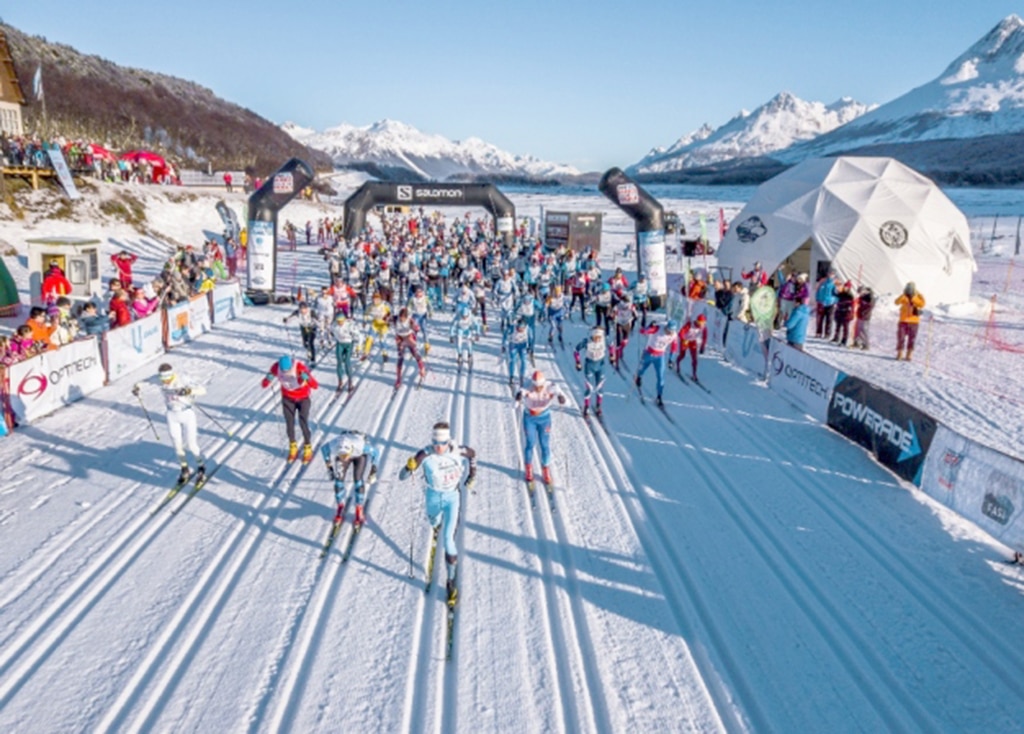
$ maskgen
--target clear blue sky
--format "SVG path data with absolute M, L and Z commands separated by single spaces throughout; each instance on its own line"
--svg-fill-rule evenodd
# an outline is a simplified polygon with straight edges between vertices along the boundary
M 743 108 L 754 109 L 784 89 L 804 99 L 829 103 L 843 96 L 882 104 L 938 76 L 945 66 L 1019 6 L 996 0 L 942 3 L 931 0 L 860 0 L 854 3 L 801 0 L 710 2 L 519 1 L 502 3 L 431 0 L 424 2 L 317 0 L 287 3 L 180 0 L 157 3 L 121 0 L 24 0 L 5 4 L 0 16 L 19 29 L 119 63 L 191 79 L 275 122 L 291 121 L 320 130 L 344 122 L 363 125 L 388 117 L 455 140 L 475 135 L 508 151 L 596 170 L 632 164 L 657 145 L 666 145 L 705 122 L 717 128 Z

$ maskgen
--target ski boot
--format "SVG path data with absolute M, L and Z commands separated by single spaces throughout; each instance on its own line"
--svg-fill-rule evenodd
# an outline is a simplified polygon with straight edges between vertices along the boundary
M 458 590 L 456 584 L 455 579 L 449 578 L 446 583 L 447 597 L 447 604 L 450 609 L 452 609 L 457 605 L 458 599 Z
M 467 365 L 469 370 L 472 370 L 473 364 L 473 356 L 471 353 L 467 358 Z
M 375 483 L 377 479 L 378 474 L 376 466 L 373 466 L 370 471 L 368 477 L 367 481 L 367 485 L 371 485 Z
M 204 482 L 206 478 L 206 470 L 204 462 L 200 462 L 197 467 L 194 477 L 195 485 L 200 487 Z
M 354 387 L 353 383 L 351 379 L 349 379 L 347 385 L 347 390 L 350 395 L 354 391 Z
M 582 411 L 582 416 L 587 419 L 589 412 L 589 401 L 585 401 L 584 404 Z
M 357 504 L 355 510 L 355 515 L 353 520 L 353 524 L 356 528 L 360 527 L 365 524 L 365 514 L 364 509 L 362 504 Z
M 457 371 L 461 371 L 462 366 L 463 358 L 461 354 L 460 353 L 457 357 Z
M 595 414 L 598 418 L 602 417 L 602 400 L 600 394 L 596 400 Z
M 427 341 L 424 345 L 424 355 L 428 355 L 430 350 L 431 345 Z
M 508 384 L 510 388 L 514 388 L 514 379 L 511 375 L 508 380 Z
M 386 364 L 388 360 L 388 355 L 386 351 L 382 351 L 381 356 L 382 360 L 382 364 Z
M 549 466 L 542 466 L 542 480 L 545 485 L 551 485 L 552 481 Z
M 525 470 L 525 481 L 528 483 L 532 483 L 534 480 L 534 476 L 532 463 L 526 465 Z
M 634 378 L 634 383 L 637 388 L 641 388 L 641 378 L 638 374 Z
M 421 361 L 418 367 L 419 371 L 419 376 L 421 383 L 425 379 L 426 371 L 425 364 Z
M 182 464 L 180 473 L 177 482 L 179 485 L 183 485 L 187 483 L 191 476 L 191 470 L 187 464 Z
M 659 394 L 656 399 L 656 403 L 659 408 L 664 408 L 664 403 L 661 395 Z
M 292 462 L 296 460 L 298 456 L 298 445 L 295 441 L 291 441 L 289 445 L 288 456 L 287 458 L 288 462 Z
M 313 456 L 313 448 L 311 444 L 307 443 L 303 445 L 302 459 L 302 463 L 307 464 L 312 460 Z

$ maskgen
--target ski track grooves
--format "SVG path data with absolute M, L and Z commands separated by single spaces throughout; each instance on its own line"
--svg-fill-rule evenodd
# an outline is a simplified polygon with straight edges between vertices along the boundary
M 425 730 L 442 731 L 443 709 L 440 704 L 445 696 L 445 685 L 449 678 L 446 674 L 447 666 L 454 665 L 457 646 L 453 645 L 453 658 L 450 662 L 444 659 L 444 647 L 437 649 L 438 634 L 434 622 L 437 617 L 438 602 L 436 598 L 437 590 L 442 588 L 441 579 L 446 577 L 443 542 L 443 537 L 438 538 L 438 557 L 435 562 L 433 581 L 430 594 L 421 593 L 418 603 L 419 623 L 413 636 L 401 730 L 406 731 Z M 468 372 L 463 374 L 461 370 L 456 372 L 449 396 L 448 415 L 449 425 L 454 426 L 457 407 L 460 402 L 467 405 L 466 395 L 472 381 Z M 464 492 L 460 502 L 460 513 L 457 530 L 461 538 L 462 516 L 466 509 L 462 503 L 466 498 Z M 450 676 L 450 684 L 457 689 L 458 676 Z M 434 675 L 430 675 L 432 662 L 441 669 Z M 465 426 L 461 426 L 460 444 L 464 443 Z M 435 711 L 430 711 L 432 699 L 435 703 Z M 449 694 L 454 701 L 457 690 Z M 459 626 L 456 620 L 456 633 Z M 418 727 L 416 722 L 423 722 Z
M 779 465 L 795 486 L 851 537 L 856 539 L 860 547 L 905 588 L 912 590 L 915 600 L 958 638 L 965 641 L 965 646 L 986 666 L 999 672 L 1001 680 L 1020 697 L 1024 699 L 1024 681 L 1019 674 L 1024 667 L 1024 656 L 1016 646 L 1002 646 L 989 635 L 983 634 L 989 624 L 968 609 L 946 591 L 945 587 L 931 579 L 916 565 L 904 560 L 904 554 L 889 542 L 874 528 L 848 512 L 828 493 L 823 493 L 811 484 L 805 474 L 792 468 L 801 464 L 800 459 L 793 454 L 792 447 L 758 432 L 752 430 L 749 434 L 751 444 L 779 460 Z M 1006 668 L 1001 660 L 1011 653 L 1016 659 L 1017 668 L 1013 669 Z M 727 420 L 739 428 L 742 419 L 731 411 Z M 723 405 L 719 398 L 711 398 L 716 403 Z M 971 620 L 970 624 L 961 623 L 963 619 Z M 941 600 L 941 604 L 935 604 L 933 600 Z
M 587 421 L 608 478 L 615 487 L 619 498 L 645 551 L 653 572 L 665 594 L 666 603 L 684 637 L 690 640 L 700 639 L 694 630 L 699 625 L 716 645 L 716 650 L 723 655 L 728 652 L 723 641 L 727 638 L 715 624 L 714 617 L 698 593 L 699 587 L 686 571 L 687 567 L 645 493 L 639 490 L 644 484 L 633 468 L 629 454 L 602 423 L 595 424 L 592 419 Z M 699 645 L 688 645 L 709 699 L 713 701 L 720 717 L 733 713 L 727 729 L 737 731 L 745 731 L 751 728 L 736 709 L 736 704 L 705 648 Z M 730 680 L 742 694 L 748 707 L 754 701 L 753 688 L 742 673 L 743 665 L 729 655 L 723 661 L 730 674 Z M 753 721 L 755 730 L 770 730 L 767 719 L 756 709 L 745 712 Z M 685 598 L 695 607 L 699 619 L 696 624 L 687 612 Z M 652 527 L 657 535 L 656 542 L 639 530 L 644 527 Z M 636 498 L 641 508 L 626 500 L 627 496 Z M 564 380 L 566 374 L 557 364 Z
M 95 527 L 117 509 L 139 488 L 148 482 L 138 480 L 105 502 L 105 509 L 92 513 L 90 517 L 84 516 L 86 521 L 79 525 L 77 520 L 59 529 L 47 542 L 53 541 L 55 547 L 39 554 L 41 558 L 35 569 L 29 572 L 17 587 L 11 590 L 0 602 L 0 612 L 32 587 L 37 580 L 52 568 L 53 564 L 71 549 Z M 274 394 L 262 396 L 250 410 L 255 413 L 264 411 L 269 400 L 273 399 Z M 233 438 L 224 438 L 224 434 L 218 430 L 218 434 L 222 440 L 221 447 Z M 225 408 L 235 407 L 240 400 L 221 406 Z M 235 431 L 244 425 L 245 421 L 238 421 Z M 21 572 L 22 567 L 12 570 L 11 575 Z M 8 582 L 8 577 L 0 581 L 5 586 Z
M 0 689 L 0 708 L 2 708 L 49 656 L 60 642 L 143 552 L 152 540 L 159 535 L 173 516 L 167 507 L 154 516 L 147 508 L 136 514 L 135 521 L 110 544 L 84 573 L 79 574 L 59 598 L 35 618 L 25 631 L 7 646 L 0 658 L 0 674 L 6 678 Z M 222 437 L 220 445 L 210 453 L 211 458 L 216 457 L 216 465 L 222 464 L 238 451 L 263 422 L 251 422 L 235 437 Z M 55 557 L 67 551 L 71 546 L 67 539 L 50 557 Z M 272 399 L 273 395 L 258 402 L 255 409 L 262 409 Z M 13 672 L 12 667 L 22 655 L 24 659 Z M 47 638 L 38 641 L 50 629 Z M 157 502 L 164 498 L 162 493 Z
M 891 730 L 919 729 L 930 730 L 936 723 L 919 701 L 905 692 L 900 682 L 874 649 L 870 640 L 861 638 L 849 614 L 830 598 L 829 592 L 818 584 L 802 562 L 758 515 L 733 484 L 702 452 L 698 452 L 690 465 L 714 491 L 713 495 L 766 564 L 775 569 L 775 576 L 806 616 L 820 636 L 832 649 L 848 670 L 872 668 L 876 680 L 884 680 L 891 696 L 899 702 L 901 708 L 895 708 L 892 701 L 867 683 L 869 676 L 854 676 L 862 693 Z M 680 425 L 672 424 L 656 415 L 658 408 L 646 406 L 649 413 L 655 417 L 661 433 L 682 451 L 686 444 L 699 445 Z M 727 659 L 732 658 L 720 635 L 716 642 L 720 654 Z M 832 631 L 833 626 L 847 630 L 850 639 L 838 639 Z M 744 685 L 745 706 L 751 705 L 757 700 Z M 771 724 L 759 715 L 756 728 Z M 648 513 L 652 524 L 660 526 L 660 522 L 653 513 Z M 737 673 L 739 668 L 733 658 L 731 666 Z M 677 558 L 677 567 L 682 569 L 681 559 Z M 835 626 L 829 623 L 828 618 L 835 620 Z
M 596 711 L 594 690 L 600 691 L 600 678 L 591 660 L 583 651 L 578 631 L 585 632 L 587 628 L 580 601 L 572 600 L 572 594 L 578 594 L 574 573 L 563 546 L 560 552 L 564 584 L 560 584 L 550 549 L 553 544 L 564 545 L 565 537 L 559 535 L 557 525 L 552 521 L 555 538 L 550 537 L 541 515 L 551 509 L 541 482 L 535 491 L 543 496 L 539 498 L 536 510 L 531 509 L 524 479 L 520 478 L 516 480 L 536 545 L 541 567 L 541 582 L 543 586 L 543 611 L 552 644 L 551 656 L 559 683 L 559 696 L 565 732 L 609 730 L 607 711 Z M 517 421 L 515 429 L 517 451 L 522 458 L 524 451 L 521 423 Z M 559 585 L 564 585 L 569 610 L 563 619 L 559 597 Z
M 251 517 L 239 520 L 229 537 L 220 542 L 220 549 L 168 624 L 164 625 L 157 640 L 118 698 L 104 716 L 96 730 L 115 731 L 124 729 L 124 721 L 144 693 L 147 681 L 152 679 L 160 667 L 165 667 L 164 673 L 136 715 L 136 722 L 129 729 L 141 731 L 152 730 L 160 713 L 166 705 L 183 673 L 193 658 L 192 653 L 202 644 L 220 613 L 224 601 L 230 597 L 249 561 L 254 555 L 289 495 L 293 492 L 308 467 L 302 464 L 292 473 L 293 464 L 286 464 L 270 481 L 267 489 L 251 507 Z M 335 396 L 315 416 L 318 426 L 332 410 L 335 416 L 346 407 Z M 322 430 L 318 427 L 317 434 L 311 437 L 316 445 L 322 438 Z M 184 641 L 175 652 L 174 647 L 183 637 Z
M 285 661 L 278 660 L 278 672 L 265 686 L 266 694 L 250 717 L 250 731 L 259 730 L 265 712 L 277 691 L 277 680 L 281 681 L 278 705 L 271 714 L 268 731 L 285 731 L 290 729 L 303 692 L 300 682 L 306 678 L 313 664 L 316 651 L 321 645 L 329 615 L 325 612 L 338 595 L 338 590 L 344 579 L 346 565 L 334 561 L 340 548 L 344 548 L 352 531 L 352 524 L 346 521 L 347 535 L 339 535 L 328 557 L 322 560 L 313 559 L 320 564 L 313 586 L 317 594 L 312 604 L 304 604 L 292 638 L 298 641 L 285 647 Z M 381 481 L 381 472 L 401 424 L 399 420 L 403 408 L 414 388 L 403 379 L 402 396 L 389 402 L 390 410 L 382 411 L 376 428 L 371 436 L 380 441 L 381 427 L 386 426 L 387 440 L 378 463 L 378 480 L 367 493 L 365 505 L 368 509 Z M 303 630 L 306 619 L 310 620 Z

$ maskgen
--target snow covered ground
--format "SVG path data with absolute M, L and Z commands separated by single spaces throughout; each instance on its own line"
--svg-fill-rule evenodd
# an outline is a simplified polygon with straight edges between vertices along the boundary
M 568 351 L 541 346 L 537 363 L 572 395 L 554 417 L 555 513 L 543 502 L 531 511 L 521 476 L 521 440 L 493 333 L 480 343 L 473 374 L 457 373 L 447 340 L 434 338 L 426 385 L 392 394 L 393 367 L 369 366 L 350 402 L 333 401 L 333 358 L 315 370 L 324 387 L 314 396 L 314 439 L 320 441 L 342 427 L 366 430 L 383 443 L 381 479 L 368 498 L 369 523 L 343 565 L 337 548 L 323 563 L 317 558 L 332 515 L 333 494 L 321 464 L 286 466 L 284 424 L 273 391 L 259 389 L 259 379 L 273 360 L 297 344 L 281 323 L 285 306 L 249 308 L 242 318 L 168 355 L 167 360 L 207 383 L 205 406 L 234 436 L 201 418 L 201 441 L 220 470 L 194 500 L 151 514 L 176 474 L 162 422 L 157 441 L 127 390 L 149 366 L 0 442 L 0 528 L 0 728 L 4 731 L 903 731 L 1024 731 L 1024 649 L 1015 643 L 1024 586 L 1020 568 L 1001 563 L 1008 550 L 874 464 L 863 450 L 807 418 L 745 374 L 707 355 L 699 368 L 710 395 L 669 376 L 665 394 L 672 423 L 612 371 L 606 390 L 604 428 L 578 417 L 581 383 Z M 465 494 L 460 532 L 462 592 L 452 661 L 445 662 L 442 590 L 422 591 L 428 533 L 419 481 L 397 482 L 402 460 L 429 440 L 429 427 L 438 419 L 451 419 L 455 436 L 476 448 L 480 463 L 476 492 Z M 163 202 L 151 201 L 152 229 L 178 241 L 200 242 L 197 230 L 220 230 L 210 201 Z M 143 254 L 142 272 L 154 271 L 165 248 L 161 239 L 110 226 L 103 238 Z M 310 248 L 282 254 L 281 273 L 298 282 L 326 283 L 323 261 Z M 588 208 L 602 201 L 538 193 L 513 196 L 518 207 Z M 632 229 L 608 209 L 608 262 Z M 301 223 L 330 209 L 296 202 L 283 215 Z M 20 246 L 17 224 L 1 223 L 0 238 Z M 97 233 L 85 223 L 62 223 L 61 234 Z M 569 348 L 585 331 L 578 322 L 566 329 Z

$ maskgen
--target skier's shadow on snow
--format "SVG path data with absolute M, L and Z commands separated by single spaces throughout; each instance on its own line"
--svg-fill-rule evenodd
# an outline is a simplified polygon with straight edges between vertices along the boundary
M 668 634 L 679 635 L 679 627 L 673 623 L 673 617 L 662 604 L 652 603 L 663 599 L 663 594 L 651 572 L 637 570 L 635 557 L 573 545 L 553 539 L 541 539 L 532 535 L 519 535 L 497 528 L 467 521 L 465 529 L 509 543 L 528 554 L 535 555 L 539 551 L 554 566 L 561 566 L 561 553 L 568 553 L 577 572 L 575 581 L 571 581 L 563 575 L 544 576 L 534 568 L 514 564 L 505 558 L 487 555 L 470 548 L 464 549 L 463 554 L 471 559 L 550 584 L 554 583 L 571 597 L 577 592 L 586 601 L 598 607 Z M 601 583 L 589 582 L 588 577 L 601 579 Z

